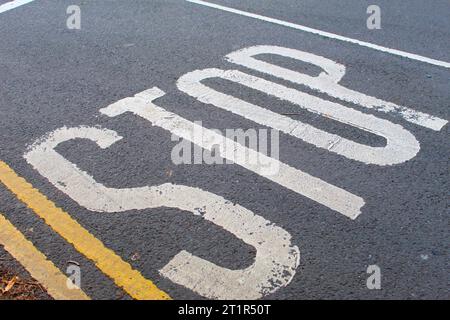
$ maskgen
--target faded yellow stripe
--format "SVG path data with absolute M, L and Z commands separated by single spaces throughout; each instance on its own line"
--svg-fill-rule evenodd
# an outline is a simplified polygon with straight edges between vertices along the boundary
M 167 300 L 171 299 L 168 294 L 162 291 L 151 281 L 143 277 L 140 272 L 135 270 L 111 250 L 105 247 L 103 243 L 92 235 L 67 213 L 58 207 L 24 179 L 19 176 L 5 163 L 0 160 L 0 181 L 24 203 L 36 213 L 40 217 L 56 232 L 75 247 L 76 250 L 94 262 L 97 267 L 132 297 L 139 300 Z
M 44 287 L 50 296 L 57 300 L 91 300 L 81 289 L 69 289 L 67 285 L 67 276 L 62 273 L 45 255 L 35 248 L 33 244 L 25 238 L 23 234 L 18 230 L 0 213 L 0 245 L 4 246 L 5 250 L 9 252 L 30 274 L 34 278 Z

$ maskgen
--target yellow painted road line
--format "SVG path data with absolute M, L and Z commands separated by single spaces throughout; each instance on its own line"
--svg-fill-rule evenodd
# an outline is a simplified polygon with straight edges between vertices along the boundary
M 106 275 L 110 277 L 114 282 L 132 297 L 139 300 L 167 300 L 171 299 L 168 294 L 162 291 L 151 281 L 143 277 L 140 272 L 134 269 L 111 250 L 105 247 L 103 243 L 92 235 L 68 214 L 49 200 L 43 194 L 24 179 L 19 176 L 5 163 L 0 160 L 0 181 L 24 203 L 49 225 L 53 230 L 74 246 L 76 250 L 94 262 L 97 267 Z
M 50 296 L 57 300 L 91 300 L 81 289 L 69 289 L 67 285 L 68 278 L 42 253 L 29 241 L 25 238 L 23 234 L 18 230 L 0 213 L 0 245 L 4 246 L 5 250 L 9 252 L 30 274 L 34 278 L 44 287 Z

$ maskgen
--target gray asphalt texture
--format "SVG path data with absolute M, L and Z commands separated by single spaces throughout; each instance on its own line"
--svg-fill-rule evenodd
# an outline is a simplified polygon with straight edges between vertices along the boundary
M 252 264 L 255 251 L 228 232 L 199 217 L 164 208 L 113 214 L 93 213 L 81 207 L 56 189 L 24 161 L 23 155 L 30 144 L 45 134 L 63 126 L 97 125 L 117 131 L 124 139 L 103 151 L 93 143 L 82 140 L 63 143 L 57 151 L 107 186 L 118 188 L 147 186 L 170 182 L 202 188 L 244 206 L 288 231 L 301 252 L 300 266 L 292 283 L 264 299 L 449 299 L 449 184 L 450 134 L 449 125 L 437 132 L 411 124 L 395 116 L 363 110 L 403 126 L 414 134 L 421 145 L 420 154 L 403 164 L 385 167 L 363 164 L 326 151 L 284 134 L 280 134 L 280 160 L 364 198 L 366 203 L 360 216 L 354 221 L 237 165 L 173 165 L 169 154 L 176 143 L 170 141 L 170 132 L 151 126 L 149 122 L 130 114 L 108 119 L 97 110 L 156 85 L 167 93 L 157 104 L 191 121 L 201 120 L 207 128 L 263 128 L 252 122 L 210 105 L 205 105 L 179 91 L 174 83 L 180 76 L 197 69 L 211 68 L 238 69 L 258 76 L 262 75 L 226 62 L 223 56 L 235 50 L 255 45 L 277 45 L 315 53 L 343 64 L 348 68 L 341 84 L 354 90 L 450 120 L 450 70 L 256 20 L 176 0 L 147 1 L 91 0 L 40 0 L 0 15 L 0 157 L 53 201 L 70 213 L 77 221 L 158 286 L 176 299 L 203 299 L 196 294 L 161 277 L 157 272 L 182 249 L 229 269 L 243 268 Z M 216 0 L 212 2 L 450 62 L 450 1 L 294 1 Z M 0 185 L 0 210 L 63 271 L 72 259 L 82 265 L 82 289 L 94 299 L 129 299 L 127 295 L 4 188 Z M 293 117 L 330 132 L 372 145 L 383 145 L 382 139 L 328 119 L 300 111 L 295 106 L 225 81 L 209 81 L 210 86 L 278 112 L 299 113 Z M 82 30 L 67 30 L 66 25 L 66 7 L 78 3 L 82 11 Z M 382 8 L 382 30 L 366 29 L 366 7 L 376 3 Z M 382 273 L 382 290 L 367 290 L 367 265 L 379 265 Z M 318 70 L 283 58 L 283 65 L 312 75 Z M 304 88 L 267 76 L 270 80 L 309 92 Z

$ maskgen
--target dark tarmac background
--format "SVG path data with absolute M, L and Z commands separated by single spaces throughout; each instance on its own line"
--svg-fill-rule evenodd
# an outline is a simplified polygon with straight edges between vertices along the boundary
M 198 295 L 161 277 L 157 272 L 182 249 L 229 269 L 245 268 L 253 263 L 254 249 L 238 240 L 230 233 L 199 217 L 164 208 L 115 214 L 99 214 L 88 211 L 57 190 L 25 162 L 23 155 L 30 144 L 45 134 L 63 126 L 98 125 L 116 131 L 125 138 L 104 151 L 91 142 L 80 140 L 64 143 L 56 150 L 107 186 L 116 188 L 137 187 L 171 182 L 202 188 L 242 205 L 288 231 L 301 253 L 300 265 L 292 282 L 266 299 L 449 299 L 449 173 L 450 145 L 449 124 L 437 132 L 411 124 L 395 116 L 364 110 L 403 126 L 415 135 L 421 146 L 420 154 L 403 164 L 384 167 L 363 164 L 317 148 L 291 136 L 280 134 L 280 160 L 290 165 L 364 198 L 366 204 L 355 221 L 236 165 L 173 165 L 169 154 L 176 143 L 170 141 L 170 132 L 151 126 L 149 122 L 130 114 L 108 119 L 97 111 L 116 101 L 155 86 L 167 92 L 156 104 L 191 121 L 201 120 L 206 128 L 264 128 L 248 120 L 191 98 L 176 88 L 176 80 L 187 72 L 208 68 L 236 69 L 259 76 L 256 72 L 225 62 L 224 56 L 238 49 L 258 45 L 276 45 L 314 53 L 345 65 L 347 69 L 341 84 L 348 88 L 445 119 L 450 119 L 450 70 L 256 20 L 181 1 L 57 0 L 40 0 L 0 15 L 0 158 L 75 218 L 83 226 L 160 288 L 176 299 L 201 299 Z M 229 1 L 216 3 L 445 61 L 450 61 L 450 1 L 394 1 Z M 69 261 L 77 261 L 82 266 L 82 289 L 94 299 L 128 299 L 127 295 L 4 188 L 0 186 L 0 211 L 63 271 Z M 292 117 L 333 133 L 370 145 L 383 145 L 383 139 L 299 109 L 295 106 L 229 82 L 216 80 L 207 83 L 216 89 L 278 112 L 299 113 Z M 369 4 L 378 4 L 382 11 L 382 30 L 368 30 L 366 9 Z M 380 265 L 382 276 L 382 290 L 367 290 L 367 265 Z M 81 7 L 81 30 L 68 30 L 66 8 L 73 3 Z M 319 70 L 282 58 L 284 66 L 313 75 Z M 264 75 L 269 80 L 309 92 L 306 88 Z M 273 57 L 265 57 L 269 61 L 280 61 Z

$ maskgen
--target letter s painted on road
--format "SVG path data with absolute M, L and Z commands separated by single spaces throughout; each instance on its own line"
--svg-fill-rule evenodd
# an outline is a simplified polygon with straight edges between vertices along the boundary
M 185 251 L 181 251 L 165 266 L 160 271 L 161 275 L 208 298 L 225 299 L 257 299 L 274 292 L 291 281 L 299 264 L 300 255 L 298 247 L 291 244 L 291 237 L 288 232 L 239 205 L 231 203 L 222 197 L 197 188 L 166 183 L 158 186 L 118 189 L 105 187 L 54 150 L 60 143 L 76 139 L 87 139 L 96 143 L 104 150 L 122 138 L 115 132 L 110 130 L 90 127 L 62 128 L 54 131 L 33 145 L 24 157 L 39 173 L 45 177 L 57 188 L 66 194 L 80 205 L 92 211 L 104 213 L 113 213 L 162 207 L 176 208 L 200 216 L 230 232 L 243 241 L 256 249 L 255 261 L 250 267 L 240 270 L 232 270 L 221 267 Z

